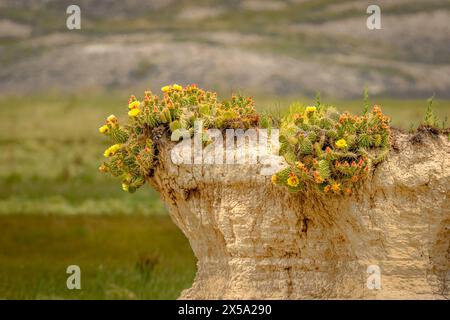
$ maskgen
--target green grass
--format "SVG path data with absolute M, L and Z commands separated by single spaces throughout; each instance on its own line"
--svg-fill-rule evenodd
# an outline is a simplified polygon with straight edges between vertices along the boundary
M 86 299 L 122 298 L 127 299 L 172 299 L 177 297 L 182 289 L 190 286 L 195 272 L 195 259 L 186 239 L 170 220 L 158 194 L 149 187 L 142 188 L 132 195 L 121 190 L 119 181 L 99 173 L 97 169 L 103 158 L 102 153 L 109 143 L 97 130 L 111 112 L 125 121 L 128 94 L 113 93 L 105 94 L 87 94 L 81 95 L 52 95 L 20 97 L 0 97 L 0 299 L 43 299 L 47 298 Z M 371 103 L 381 104 L 384 112 L 392 117 L 394 125 L 408 129 L 411 123 L 416 125 L 423 119 L 426 109 L 426 101 L 405 101 L 371 98 Z M 281 114 L 295 99 L 307 104 L 314 103 L 313 99 L 293 97 L 288 98 L 256 97 L 256 103 L 259 109 Z M 66 288 L 66 267 L 72 264 L 80 265 L 82 272 L 82 291 L 71 291 Z M 363 101 L 336 101 L 324 99 L 323 103 L 333 103 L 342 111 L 362 112 Z M 442 120 L 450 113 L 450 101 L 437 101 L 432 105 Z
M 145 216 L 141 215 L 123 216 L 90 216 L 82 215 L 72 216 L 2 215 L 0 221 L 0 299 L 174 299 L 178 297 L 181 290 L 190 287 L 195 273 L 195 260 L 186 239 L 167 216 Z M 67 277 L 66 270 L 69 265 L 78 265 L 81 270 L 81 290 L 68 290 L 66 284 Z
M 384 98 L 376 98 L 370 97 L 370 105 L 377 104 L 381 106 L 383 113 L 391 117 L 391 124 L 396 127 L 407 131 L 411 128 L 416 128 L 424 119 L 426 110 L 428 105 L 426 99 L 422 100 L 404 100 Z M 281 98 L 265 98 L 255 99 L 261 110 L 268 110 L 273 113 L 277 114 L 281 114 L 287 110 L 291 101 L 300 101 L 305 104 L 312 104 L 316 103 L 313 99 L 293 97 Z M 348 111 L 355 114 L 362 114 L 363 110 L 363 100 L 347 100 L 323 99 L 321 103 L 333 105 L 341 112 Z M 450 114 L 450 100 L 442 100 L 436 99 L 433 104 L 433 110 L 440 120 L 440 124 L 448 118 Z M 450 122 L 446 121 L 446 127 L 450 127 Z

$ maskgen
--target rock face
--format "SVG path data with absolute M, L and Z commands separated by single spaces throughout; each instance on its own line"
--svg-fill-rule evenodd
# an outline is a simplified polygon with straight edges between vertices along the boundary
M 270 177 L 260 175 L 261 165 L 174 165 L 170 158 L 171 145 L 165 144 L 161 147 L 159 164 L 150 182 L 161 194 L 169 209 L 171 218 L 187 237 L 198 260 L 198 270 L 192 287 L 182 292 L 180 299 L 448 299 L 450 283 L 450 144 L 446 136 L 423 135 L 415 139 L 408 135 L 395 133 L 393 149 L 387 160 L 379 165 L 368 180 L 350 197 L 316 195 L 312 192 L 290 194 L 284 189 L 271 183 Z

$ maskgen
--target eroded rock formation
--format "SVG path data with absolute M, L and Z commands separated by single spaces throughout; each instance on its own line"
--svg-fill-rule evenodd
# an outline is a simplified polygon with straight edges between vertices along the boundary
M 170 145 L 164 144 L 160 152 L 160 160 L 151 183 L 161 194 L 169 209 L 171 218 L 187 237 L 198 260 L 198 270 L 192 287 L 182 292 L 181 299 L 312 299 L 448 299 L 450 282 L 450 147 L 447 136 L 435 136 L 422 133 L 419 140 L 400 133 L 395 133 L 393 149 L 387 160 L 379 165 L 368 180 L 351 197 L 327 196 L 311 192 L 290 194 L 284 189 L 271 183 L 270 177 L 260 175 L 261 165 L 174 165 L 170 158 Z M 381 289 L 367 288 L 367 268 L 371 265 L 379 266 L 381 273 Z

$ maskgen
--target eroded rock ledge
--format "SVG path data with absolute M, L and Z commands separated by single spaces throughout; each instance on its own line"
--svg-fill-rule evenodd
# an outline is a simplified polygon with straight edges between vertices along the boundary
M 307 192 L 290 195 L 286 190 L 271 183 L 270 178 L 259 174 L 260 165 L 174 165 L 170 158 L 170 144 L 161 147 L 160 160 L 151 183 L 161 194 L 169 209 L 171 218 L 187 237 L 198 260 L 198 270 L 192 287 L 182 292 L 181 299 L 411 299 L 448 299 L 450 283 L 450 145 L 447 136 L 425 136 L 418 142 L 412 142 L 411 136 L 395 133 L 394 146 L 387 160 L 379 165 L 370 179 L 350 197 L 327 197 Z M 381 272 L 381 289 L 367 289 L 368 265 L 379 265 Z

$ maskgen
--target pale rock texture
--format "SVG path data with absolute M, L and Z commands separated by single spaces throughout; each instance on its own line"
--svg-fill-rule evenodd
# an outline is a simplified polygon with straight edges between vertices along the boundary
M 424 135 L 414 143 L 409 135 L 395 133 L 394 146 L 387 159 L 376 168 L 369 179 L 350 197 L 337 196 L 331 197 L 309 192 L 290 194 L 283 188 L 272 184 L 269 176 L 260 175 L 261 165 L 174 165 L 170 158 L 171 143 L 161 143 L 158 168 L 150 182 L 161 194 L 169 209 L 172 219 L 188 238 L 197 259 L 198 270 L 192 287 L 182 292 L 180 299 L 448 299 L 450 282 L 450 145 L 447 136 Z M 381 289 L 371 289 L 367 287 L 369 265 L 378 265 L 381 272 Z

